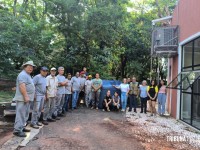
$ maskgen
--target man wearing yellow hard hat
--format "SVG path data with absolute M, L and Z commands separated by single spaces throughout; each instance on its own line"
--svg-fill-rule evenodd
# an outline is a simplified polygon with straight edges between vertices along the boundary
M 92 89 L 92 82 L 91 78 L 92 80 L 92 75 L 89 75 L 87 81 L 85 83 L 85 102 L 87 107 L 89 107 L 90 103 L 91 103 Z

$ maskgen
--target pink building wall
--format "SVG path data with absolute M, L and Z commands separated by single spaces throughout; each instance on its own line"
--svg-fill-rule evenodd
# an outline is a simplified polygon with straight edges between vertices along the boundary
M 174 25 L 178 25 L 179 27 L 179 43 L 198 32 L 200 32 L 200 0 L 179 0 L 179 2 L 175 9 L 173 13 L 172 23 L 170 24 Z M 172 103 L 168 103 L 169 112 L 171 112 L 171 116 L 175 118 L 176 118 L 177 110 L 177 90 L 168 90 L 169 92 L 167 93 L 171 95 L 171 102 Z M 170 75 L 168 77 L 168 81 L 169 81 L 177 76 L 178 72 L 178 56 L 170 59 L 169 65 L 171 65 L 172 79 Z M 168 102 L 170 102 L 170 98 L 168 95 Z

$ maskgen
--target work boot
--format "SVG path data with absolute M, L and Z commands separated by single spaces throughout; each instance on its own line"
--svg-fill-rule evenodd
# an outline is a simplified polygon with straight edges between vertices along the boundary
M 23 132 L 30 132 L 32 130 L 25 128 L 24 127 Z
M 23 132 L 13 132 L 14 135 L 20 137 L 26 137 L 26 134 Z
M 61 113 L 62 114 L 58 114 L 59 117 L 65 117 L 65 115 Z
M 42 123 L 44 125 L 48 125 L 48 123 L 45 119 Z
M 40 127 L 35 124 L 31 124 L 30 126 L 35 129 L 40 129 L 38 128 Z
M 46 120 L 49 122 L 56 122 L 56 120 L 54 119 L 49 118 L 49 119 Z
M 42 123 L 38 122 L 37 125 L 38 126 L 42 126 Z
M 55 117 L 55 120 L 61 120 L 61 118 L 59 117 Z

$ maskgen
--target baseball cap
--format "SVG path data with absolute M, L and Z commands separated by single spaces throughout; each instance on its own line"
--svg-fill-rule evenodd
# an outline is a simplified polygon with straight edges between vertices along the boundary
M 43 66 L 43 68 L 42 66 L 40 70 L 44 71 L 48 71 L 48 68 L 45 66 Z
M 53 70 L 56 71 L 56 68 L 54 67 L 50 69 L 52 70 L 51 71 L 53 71 Z
M 85 74 L 85 72 L 83 71 L 81 71 L 80 74 Z

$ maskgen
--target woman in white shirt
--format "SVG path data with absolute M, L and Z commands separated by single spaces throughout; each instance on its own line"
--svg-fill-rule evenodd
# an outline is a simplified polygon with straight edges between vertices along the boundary
M 121 100 L 122 110 L 120 110 L 124 112 L 126 108 L 127 102 L 127 98 L 129 91 L 129 84 L 127 84 L 127 80 L 125 77 L 123 80 L 123 84 L 122 82 L 119 86 L 113 85 L 114 87 L 121 90 Z

